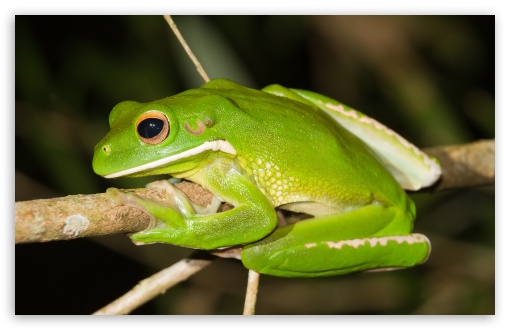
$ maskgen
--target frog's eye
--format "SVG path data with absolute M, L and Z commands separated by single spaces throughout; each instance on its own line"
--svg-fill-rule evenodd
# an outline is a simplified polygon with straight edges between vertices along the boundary
M 157 111 L 151 111 L 144 114 L 138 118 L 136 126 L 137 132 L 140 139 L 145 143 L 151 145 L 155 145 L 160 143 L 166 139 L 170 131 L 168 118 L 162 113 Z

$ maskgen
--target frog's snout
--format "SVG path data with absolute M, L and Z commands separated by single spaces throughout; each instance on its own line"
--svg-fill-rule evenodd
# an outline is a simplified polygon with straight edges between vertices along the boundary
M 111 153 L 112 147 L 111 149 L 111 145 L 107 143 L 103 144 L 100 143 L 95 146 L 94 153 L 92 163 L 92 167 L 95 173 L 101 176 L 105 176 L 104 169 L 104 164 L 107 163 L 106 161 Z

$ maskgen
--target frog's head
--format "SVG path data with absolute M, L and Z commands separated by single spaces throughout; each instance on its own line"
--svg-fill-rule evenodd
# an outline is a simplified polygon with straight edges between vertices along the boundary
M 235 103 L 223 96 L 212 94 L 189 91 L 178 95 L 150 103 L 141 103 L 130 101 L 123 102 L 115 106 L 109 117 L 110 131 L 96 146 L 94 151 L 93 168 L 96 173 L 107 178 L 113 178 L 123 176 L 142 176 L 162 174 L 170 174 L 174 176 L 187 176 L 195 170 L 199 169 L 209 159 L 220 152 L 226 154 L 235 155 L 237 150 L 227 141 L 218 124 L 216 117 L 217 112 L 229 107 L 236 107 Z

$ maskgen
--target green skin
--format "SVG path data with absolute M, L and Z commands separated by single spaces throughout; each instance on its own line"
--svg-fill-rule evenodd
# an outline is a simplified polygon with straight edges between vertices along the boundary
M 329 98 L 310 92 L 287 89 L 276 84 L 259 91 L 219 78 L 193 90 L 150 103 L 122 102 L 113 109 L 109 118 L 111 130 L 95 148 L 93 166 L 97 174 L 108 177 L 166 174 L 198 183 L 235 208 L 224 212 L 202 215 L 189 210 L 185 212 L 111 188 L 107 192 L 114 202 L 142 208 L 160 221 L 159 226 L 131 235 L 135 242 L 148 243 L 159 242 L 207 250 L 242 245 L 241 259 L 245 267 L 261 273 L 286 277 L 311 277 L 336 275 L 365 270 L 410 267 L 424 262 L 429 255 L 430 245 L 425 235 L 411 234 L 415 215 L 415 205 L 400 186 L 415 190 L 432 183 L 441 175 L 437 161 L 400 142 L 402 138 L 384 128 L 374 126 L 375 121 Z M 169 131 L 148 142 L 137 133 L 137 125 L 148 112 L 168 121 Z M 314 218 L 277 228 L 278 220 L 275 208 L 306 213 Z M 342 120 L 352 121 L 352 126 L 368 133 L 351 132 L 342 126 Z M 387 154 L 391 158 L 404 155 L 397 168 L 383 157 Z M 200 148 L 208 141 L 217 141 L 217 148 Z M 345 115 L 332 110 L 338 106 L 352 112 Z M 418 173 L 419 179 L 406 179 Z M 418 182 L 409 188 L 409 181 Z

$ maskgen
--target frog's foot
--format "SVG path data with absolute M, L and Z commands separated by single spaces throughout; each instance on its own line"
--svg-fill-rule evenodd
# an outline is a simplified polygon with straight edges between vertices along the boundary
M 120 190 L 116 188 L 108 188 L 106 192 L 107 197 L 113 202 L 118 205 L 123 205 L 131 207 L 137 208 L 154 216 L 159 219 L 158 213 L 166 212 L 175 213 L 179 214 L 176 203 L 169 203 L 169 198 L 168 197 L 162 202 L 157 202 L 150 199 L 144 197 L 140 197 L 132 193 L 127 193 Z
M 120 190 L 116 188 L 107 188 L 106 193 L 107 197 L 114 203 L 118 205 L 134 206 L 133 203 L 132 196 L 134 195 L 127 193 L 125 193 Z
M 168 180 L 160 180 L 158 181 L 154 181 L 146 185 L 147 188 L 156 188 L 165 190 L 166 194 L 165 203 L 168 203 L 168 205 L 175 206 L 181 213 L 181 214 L 187 218 L 192 217 L 196 213 L 195 206 L 188 198 L 183 192 L 176 187 Z
M 159 181 L 154 181 L 146 185 L 147 188 L 153 188 L 164 189 L 167 193 L 167 201 L 171 204 L 176 205 L 183 214 L 188 217 L 196 213 L 204 215 L 209 214 L 216 213 L 218 210 L 222 202 L 219 198 L 213 195 L 210 203 L 206 206 L 202 206 L 194 203 L 178 188 L 169 180 L 157 180 Z
M 152 215 L 156 220 L 155 224 L 153 227 L 138 233 L 131 235 L 131 239 L 136 242 L 143 243 L 149 243 L 160 242 L 170 240 L 174 236 L 182 232 L 183 228 L 186 228 L 185 216 L 174 206 L 158 202 L 142 197 L 137 196 L 131 193 L 127 193 L 115 188 L 109 188 L 106 192 L 108 197 L 115 203 L 119 205 L 124 205 L 137 208 Z M 167 238 L 165 240 L 161 238 Z

